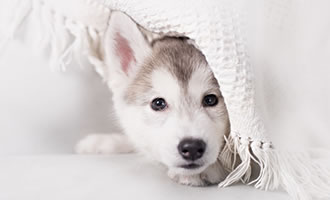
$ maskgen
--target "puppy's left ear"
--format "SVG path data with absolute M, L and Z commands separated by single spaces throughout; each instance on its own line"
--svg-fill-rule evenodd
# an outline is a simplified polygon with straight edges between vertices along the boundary
M 108 29 L 106 33 L 104 46 L 105 48 L 105 58 L 109 75 L 109 78 L 113 81 L 119 82 L 124 85 L 130 79 L 134 76 L 140 66 L 144 61 L 151 53 L 151 47 L 149 39 L 150 36 L 145 33 L 131 18 L 122 12 L 114 11 L 111 15 Z

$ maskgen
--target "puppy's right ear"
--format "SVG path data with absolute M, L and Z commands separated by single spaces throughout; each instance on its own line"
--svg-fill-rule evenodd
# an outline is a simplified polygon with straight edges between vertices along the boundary
M 110 81 L 114 81 L 119 84 L 124 85 L 133 78 L 138 69 L 141 64 L 145 59 L 151 52 L 151 47 L 148 41 L 146 36 L 143 34 L 138 26 L 130 17 L 123 13 L 118 11 L 113 11 L 110 18 L 109 27 L 106 33 L 104 46 L 105 48 L 105 58 L 109 74 Z

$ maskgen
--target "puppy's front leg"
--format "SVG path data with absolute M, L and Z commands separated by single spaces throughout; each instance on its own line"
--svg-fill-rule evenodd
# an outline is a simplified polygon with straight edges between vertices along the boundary
M 134 150 L 133 146 L 126 135 L 122 134 L 118 134 L 114 133 L 115 134 L 92 134 L 87 136 L 79 141 L 75 147 L 75 152 L 81 154 L 106 154 L 123 153 L 127 153 L 134 152 Z

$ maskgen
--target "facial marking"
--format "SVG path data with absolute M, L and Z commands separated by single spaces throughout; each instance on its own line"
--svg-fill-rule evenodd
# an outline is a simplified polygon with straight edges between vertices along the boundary
M 208 94 L 214 94 L 218 96 L 220 96 L 219 86 L 217 82 L 213 80 L 214 78 L 213 74 L 212 73 L 209 69 L 205 67 L 206 68 L 197 68 L 193 73 L 190 80 L 189 79 L 188 87 L 187 89 L 190 96 L 194 99 L 198 99 L 202 100 L 203 96 L 207 95 Z
M 177 79 L 175 79 L 171 73 L 164 68 L 159 68 L 152 72 L 152 81 L 151 79 L 152 85 L 152 92 L 155 97 L 160 97 L 164 98 L 169 102 L 175 102 L 179 101 L 180 97 L 180 86 Z

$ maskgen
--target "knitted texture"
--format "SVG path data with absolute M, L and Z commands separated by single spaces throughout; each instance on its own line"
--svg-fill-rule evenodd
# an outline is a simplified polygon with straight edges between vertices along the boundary
M 166 1 L 145 0 L 141 1 L 119 0 L 20 0 L 18 5 L 19 11 L 15 11 L 18 15 L 13 16 L 14 21 L 8 31 L 9 37 L 28 15 L 38 16 L 32 20 L 40 25 L 40 41 L 43 45 L 52 47 L 51 64 L 55 67 L 59 65 L 64 69 L 72 57 L 81 57 L 86 56 L 95 67 L 97 72 L 107 81 L 107 72 L 103 62 L 104 58 L 102 44 L 104 33 L 108 26 L 108 21 L 111 16 L 111 10 L 118 10 L 126 13 L 139 24 L 150 31 L 163 34 L 177 36 L 186 36 L 192 39 L 205 56 L 220 85 L 220 89 L 222 93 L 228 110 L 231 127 L 230 137 L 226 138 L 226 145 L 219 158 L 230 173 L 226 179 L 218 185 L 224 187 L 238 181 L 252 184 L 261 189 L 275 189 L 281 186 L 285 189 L 296 199 L 309 199 L 313 197 L 329 197 L 330 188 L 327 177 L 330 177 L 329 172 L 308 161 L 308 156 L 283 153 L 276 151 L 267 137 L 264 126 L 258 114 L 255 98 L 255 91 L 253 83 L 253 75 L 250 66 L 245 45 L 244 32 L 244 1 L 211 0 L 207 1 L 200 0 L 190 1 L 186 0 L 176 1 L 172 0 Z M 260 168 L 260 173 L 258 177 L 251 181 L 251 164 L 253 160 Z M 75 40 L 69 40 L 71 35 Z M 300 176 L 305 173 L 308 177 Z M 242 162 L 238 162 L 238 155 Z

